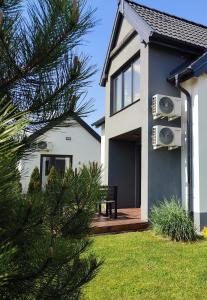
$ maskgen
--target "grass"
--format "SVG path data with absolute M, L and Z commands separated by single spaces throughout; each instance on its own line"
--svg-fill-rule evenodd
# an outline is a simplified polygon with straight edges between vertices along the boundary
M 103 259 L 104 263 L 96 277 L 84 288 L 84 299 L 98 300 L 107 299 L 114 300 L 122 299 L 127 300 L 134 299 L 138 300 L 167 299 L 177 300 L 198 299 L 200 300 L 207 299 L 207 241 L 201 241 L 190 244 L 171 242 L 161 238 L 155 237 L 151 231 L 139 233 L 127 233 L 123 234 L 98 236 L 94 237 L 93 252 L 94 250 L 99 259 Z

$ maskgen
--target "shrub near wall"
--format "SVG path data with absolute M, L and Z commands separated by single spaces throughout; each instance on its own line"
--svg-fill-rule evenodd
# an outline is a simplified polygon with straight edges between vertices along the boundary
M 71 169 L 67 171 L 63 179 L 58 176 L 55 168 L 51 168 L 48 178 L 48 183 L 45 189 L 39 191 L 39 185 L 33 185 L 34 182 L 39 184 L 39 172 L 37 168 L 33 174 L 30 187 L 32 187 L 31 192 L 26 195 L 18 195 L 11 193 L 1 193 L 0 229 L 0 299 L 31 300 L 37 299 L 46 300 L 81 299 L 81 288 L 93 278 L 98 270 L 100 263 L 90 251 L 85 252 L 90 246 L 92 241 L 89 235 L 96 207 L 100 199 L 99 195 L 100 187 L 101 170 L 95 163 L 88 166 L 84 166 L 80 168 L 79 172 L 75 172 Z M 16 180 L 14 175 L 12 180 Z M 9 184 L 13 186 L 13 181 Z M 33 187 L 38 187 L 36 191 Z
M 187 212 L 183 209 L 181 204 L 180 204 L 179 200 L 173 197 L 169 200 L 166 199 L 157 206 L 153 206 L 151 213 L 151 220 L 152 226 L 155 232 L 162 235 L 169 237 L 172 241 L 182 241 L 186 242 L 195 241 L 197 237 L 196 231 L 192 220 L 189 216 Z
M 38 192 L 42 191 L 41 190 L 41 184 L 40 173 L 38 167 L 35 167 L 31 175 L 29 184 L 28 189 L 28 193 L 31 194 Z

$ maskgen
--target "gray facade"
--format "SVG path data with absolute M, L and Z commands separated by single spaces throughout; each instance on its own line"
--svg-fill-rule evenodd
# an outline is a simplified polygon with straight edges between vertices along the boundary
M 128 2 L 123 0 L 121 6 L 121 12 L 118 10 L 111 41 L 102 76 L 101 84 L 105 86 L 106 92 L 105 127 L 105 147 L 104 184 L 118 185 L 118 202 L 119 207 L 141 207 L 141 216 L 143 220 L 149 218 L 149 212 L 153 205 L 164 198 L 169 198 L 175 196 L 181 199 L 182 194 L 181 179 L 181 149 L 170 151 L 165 149 L 153 150 L 152 143 L 152 127 L 155 125 L 164 125 L 177 127 L 181 127 L 181 120 L 172 121 L 162 120 L 153 121 L 151 105 L 152 105 L 152 97 L 156 94 L 162 94 L 170 96 L 181 97 L 180 93 L 167 79 L 170 73 L 187 62 L 195 58 L 196 52 L 190 46 L 189 51 L 180 46 L 172 46 L 171 42 L 156 39 L 153 41 L 149 40 L 153 32 L 148 25 L 145 27 L 146 20 L 143 19 L 134 12 Z M 113 76 L 123 65 L 127 64 L 134 55 L 140 55 L 140 100 L 126 108 L 111 116 L 112 86 L 112 80 Z M 139 133 L 135 139 L 134 132 Z
M 108 181 L 110 185 L 118 186 L 119 193 L 118 194 L 118 208 L 139 208 L 141 205 L 141 176 L 140 172 L 141 168 L 141 147 L 138 142 L 134 141 L 113 140 L 112 138 L 109 143 L 109 166 Z
M 157 125 L 162 125 L 180 127 L 181 125 L 181 120 L 179 119 L 170 122 L 165 119 L 153 121 L 151 108 L 153 95 L 158 94 L 180 97 L 180 93 L 174 86 L 169 83 L 166 79 L 170 72 L 185 62 L 186 58 L 182 53 L 168 48 L 155 45 L 151 45 L 149 48 L 149 80 L 148 91 L 149 95 L 148 100 L 149 105 L 148 108 L 148 139 L 149 143 L 148 152 L 148 191 L 149 210 L 153 205 L 154 203 L 163 199 L 175 196 L 181 199 L 181 148 L 171 151 L 165 149 L 153 150 L 151 138 L 152 132 L 152 126 Z

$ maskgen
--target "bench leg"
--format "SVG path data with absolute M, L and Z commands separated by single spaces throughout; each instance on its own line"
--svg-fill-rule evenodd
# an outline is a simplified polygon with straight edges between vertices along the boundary
M 110 202 L 109 207 L 110 218 L 111 216 L 112 218 L 112 204 Z
M 115 201 L 115 207 L 114 218 L 117 219 L 117 201 Z
M 101 208 L 102 208 L 100 203 L 99 206 L 99 215 L 101 215 Z
M 109 213 L 108 203 L 106 203 L 106 217 L 108 217 Z

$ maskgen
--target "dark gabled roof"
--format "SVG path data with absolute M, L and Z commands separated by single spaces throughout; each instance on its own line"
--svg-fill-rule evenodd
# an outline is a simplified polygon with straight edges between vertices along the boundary
M 176 40 L 191 44 L 197 46 L 207 48 L 207 26 L 202 25 L 176 16 L 147 7 L 136 3 L 133 1 L 126 0 L 129 4 L 145 21 L 153 30 L 153 35 L 156 34 L 170 38 Z
M 193 62 L 186 67 L 170 75 L 168 79 L 170 82 L 175 81 L 176 76 L 180 77 L 179 78 L 179 81 L 182 82 L 189 79 L 193 77 L 198 77 L 205 73 L 207 73 L 207 52 L 205 52 L 205 53 Z
M 97 120 L 97 121 L 92 124 L 92 126 L 95 126 L 97 128 L 104 124 L 105 122 L 105 117 L 103 117 Z
M 115 37 L 119 31 L 120 21 L 122 17 L 125 17 L 127 21 L 131 24 L 135 31 L 139 34 L 140 40 L 146 44 L 153 42 L 167 45 L 172 48 L 177 47 L 181 51 L 193 54 L 197 57 L 205 52 L 207 48 L 207 26 L 202 25 L 170 14 L 153 9 L 130 0 L 119 0 L 118 9 L 107 54 L 104 65 L 100 82 L 101 86 L 105 86 L 108 77 L 108 73 L 112 57 L 110 55 L 114 47 Z

